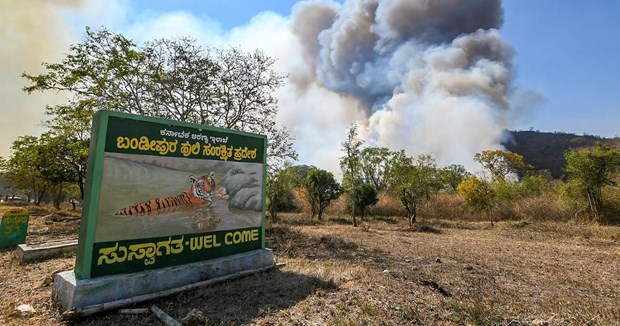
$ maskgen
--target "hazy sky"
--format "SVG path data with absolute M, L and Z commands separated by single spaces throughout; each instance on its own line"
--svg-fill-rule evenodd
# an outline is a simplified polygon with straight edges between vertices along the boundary
M 446 114 L 440 125 L 447 126 L 441 141 L 430 140 L 433 136 L 432 130 L 443 129 L 431 123 L 424 106 L 450 106 L 444 99 L 437 99 L 438 89 L 423 92 L 432 94 L 419 109 L 414 99 L 393 98 L 372 102 L 374 118 L 369 118 L 368 108 L 343 94 L 342 90 L 324 85 L 304 89 L 304 94 L 297 96 L 296 90 L 287 86 L 277 94 L 280 99 L 281 112 L 278 121 L 294 129 L 301 162 L 335 170 L 341 142 L 348 126 L 361 120 L 367 123 L 366 135 L 370 145 L 405 147 L 412 154 L 425 151 L 438 151 L 437 156 L 465 164 L 472 158 L 455 159 L 455 155 L 470 156 L 470 152 L 497 145 L 497 134 L 468 133 L 463 127 L 483 129 L 503 128 L 584 133 L 613 137 L 619 135 L 620 115 L 619 87 L 620 65 L 620 23 L 617 18 L 620 8 L 620 1 L 570 1 L 508 0 L 503 2 L 503 25 L 498 29 L 501 40 L 514 49 L 514 56 L 507 59 L 513 80 L 507 93 L 511 112 L 506 113 L 499 109 L 489 109 L 479 117 L 473 113 L 468 116 Z M 308 70 L 308 61 L 300 59 L 304 47 L 294 35 L 295 11 L 303 18 L 301 6 L 294 1 L 270 0 L 187 0 L 93 1 L 81 0 L 43 1 L 0 0 L 0 96 L 3 100 L 0 109 L 0 156 L 9 156 L 11 143 L 18 135 L 41 134 L 44 105 L 62 102 L 62 96 L 51 94 L 24 95 L 20 90 L 24 83 L 19 76 L 21 72 L 38 73 L 42 61 L 54 62 L 60 60 L 70 44 L 79 40 L 86 26 L 106 26 L 139 42 L 158 37 L 189 35 L 206 45 L 219 46 L 226 44 L 238 45 L 247 50 L 258 48 L 279 59 L 277 68 L 287 74 Z M 426 120 L 424 126 L 415 122 L 399 123 L 397 136 L 384 130 L 388 114 L 392 114 L 404 100 L 417 111 L 405 118 Z M 465 132 L 470 142 L 478 142 L 468 151 L 440 152 L 452 143 L 450 129 L 456 140 Z M 354 9 L 349 0 L 344 6 L 332 3 L 339 16 Z M 431 60 L 436 47 L 429 47 L 420 52 L 420 59 Z M 458 45 L 435 46 L 448 54 Z M 394 83 L 394 92 L 408 89 L 406 84 Z M 403 78 L 411 78 L 411 71 L 399 71 Z M 472 103 L 461 100 L 454 105 L 466 106 Z M 425 66 L 415 71 L 436 72 Z M 462 126 L 450 119 L 468 120 Z M 413 140 L 400 142 L 409 132 Z M 324 82 L 324 76 L 317 74 L 311 77 Z M 396 51 L 390 60 L 397 58 Z

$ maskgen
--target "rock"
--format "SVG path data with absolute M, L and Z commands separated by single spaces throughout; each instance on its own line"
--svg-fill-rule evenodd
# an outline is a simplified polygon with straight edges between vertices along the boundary
M 229 203 L 229 207 L 234 208 L 245 210 L 249 210 L 262 211 L 262 204 L 261 187 L 256 187 L 254 188 L 245 188 L 238 191 L 235 196 L 230 199 Z
M 442 260 L 440 258 L 436 258 L 435 262 L 438 263 L 442 263 Z
M 260 186 L 262 179 L 262 171 L 259 166 L 253 167 L 251 166 L 243 170 L 237 168 L 229 170 L 223 178 L 219 182 L 219 187 L 217 195 L 219 198 L 229 200 L 229 207 L 245 210 L 249 210 L 262 211 L 262 190 Z
M 31 305 L 27 304 L 22 304 L 18 306 L 17 305 L 16 309 L 18 313 L 22 316 L 28 316 L 31 314 L 35 313 L 36 311 Z
M 230 169 L 226 174 L 219 182 L 218 185 L 226 189 L 226 193 L 230 198 L 234 198 L 238 191 L 245 188 L 251 188 L 255 187 L 260 186 L 260 181 L 257 174 L 253 171 L 248 171 L 248 172 L 238 169 Z

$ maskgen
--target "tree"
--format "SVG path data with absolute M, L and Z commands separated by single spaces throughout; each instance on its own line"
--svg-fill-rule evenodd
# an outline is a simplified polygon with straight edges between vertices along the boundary
M 308 195 L 309 204 L 310 204 L 312 212 L 312 218 L 316 215 L 318 215 L 318 219 L 321 220 L 324 209 L 330 205 L 332 201 L 338 198 L 342 192 L 342 189 L 338 183 L 334 178 L 332 173 L 321 169 L 316 169 L 311 171 L 310 171 L 303 184 L 304 188 Z
M 71 103 L 67 105 L 60 105 L 46 108 L 46 114 L 51 117 L 44 123 L 50 129 L 49 135 L 62 140 L 66 146 L 62 154 L 58 159 L 72 169 L 74 176 L 73 181 L 79 190 L 79 198 L 84 199 L 84 187 L 86 180 L 86 176 L 89 148 L 91 121 L 94 111 L 87 107 L 76 107 L 78 103 Z
M 616 171 L 620 165 L 620 151 L 600 143 L 597 143 L 594 149 L 582 149 L 578 150 L 572 149 L 566 152 L 565 157 L 567 163 L 565 169 L 569 177 L 569 185 L 575 189 L 578 196 L 586 199 L 588 204 L 588 208 L 593 215 L 595 219 L 600 220 L 602 216 L 603 201 L 602 192 L 603 187 L 608 186 L 617 186 L 616 182 L 612 179 L 612 173 Z
M 491 211 L 496 194 L 495 190 L 490 182 L 486 180 L 477 178 L 475 175 L 462 181 L 457 187 L 457 191 L 465 200 L 466 205 L 478 211 L 486 211 L 492 226 L 494 223 L 491 212 Z
M 386 148 L 372 148 L 368 147 L 361 150 L 359 164 L 362 177 L 365 183 L 372 184 L 377 191 L 385 190 L 387 186 L 386 179 L 386 172 L 388 168 L 391 157 L 394 154 Z
M 60 209 L 60 204 L 66 189 L 70 184 L 75 183 L 77 176 L 76 172 L 69 163 L 71 155 L 71 145 L 64 137 L 60 136 L 55 137 L 49 134 L 45 134 L 41 136 L 41 141 L 37 149 L 40 160 L 36 161 L 34 168 L 40 171 L 42 177 L 47 183 L 48 189 L 52 192 L 53 203 L 55 208 Z
M 466 170 L 464 166 L 456 164 L 451 165 L 443 168 L 439 170 L 441 177 L 443 184 L 444 182 L 444 187 L 448 190 L 452 192 L 456 192 L 459 184 L 465 179 L 471 177 L 471 174 Z
M 20 137 L 14 141 L 12 148 L 12 156 L 3 165 L 4 174 L 7 181 L 28 194 L 33 196 L 36 205 L 40 205 L 46 193 L 51 192 L 54 206 L 59 209 L 63 194 L 69 185 L 75 182 L 77 176 L 76 172 L 66 159 L 71 156 L 71 143 L 66 138 L 49 133 L 45 133 L 40 137 L 28 136 Z
M 9 197 L 13 198 L 15 194 L 18 189 L 14 185 L 10 183 L 8 173 L 8 163 L 6 159 L 0 156 L 0 198 L 8 199 Z
M 407 211 L 410 227 L 416 222 L 417 212 L 417 208 L 422 200 L 429 199 L 432 194 L 438 191 L 441 187 L 442 183 L 433 158 L 429 155 L 418 155 L 415 159 L 401 157 L 399 161 L 395 163 L 394 167 L 390 172 L 390 183 L 392 191 L 396 193 Z
M 345 191 L 352 202 L 357 196 L 356 192 L 360 183 L 361 176 L 360 171 L 360 157 L 361 147 L 363 143 L 357 136 L 357 125 L 354 125 L 348 129 L 346 138 L 342 145 L 342 150 L 345 155 L 340 158 L 340 166 L 343 172 L 343 184 Z M 357 227 L 358 226 L 356 218 L 356 205 L 351 205 L 352 211 L 352 218 L 353 226 Z
M 475 154 L 474 159 L 482 165 L 484 169 L 488 171 L 493 181 L 504 181 L 509 174 L 517 174 L 522 173 L 531 168 L 531 166 L 526 165 L 521 155 L 509 151 L 495 150 L 487 150 Z
M 267 205 L 267 209 L 273 221 L 277 221 L 277 213 L 292 205 L 293 199 L 294 180 L 296 176 L 290 171 L 290 163 L 285 162 L 281 169 L 268 173 L 267 178 L 266 193 Z
M 366 209 L 368 206 L 375 205 L 378 201 L 378 192 L 372 184 L 365 183 L 358 186 L 355 192 L 355 197 L 349 198 L 348 205 L 355 205 L 358 212 L 361 212 L 361 217 L 364 218 Z
M 36 167 L 43 165 L 40 148 L 41 143 L 39 138 L 32 136 L 21 136 L 14 141 L 11 148 L 12 154 L 5 164 L 5 174 L 7 181 L 19 189 L 28 194 L 29 200 L 32 194 L 36 205 L 40 205 L 41 201 L 48 190 L 48 184 L 40 170 Z
M 315 166 L 309 165 L 294 165 L 287 168 L 288 172 L 290 172 L 291 173 L 293 177 L 291 181 L 293 184 L 294 188 L 303 186 L 303 180 L 305 180 L 310 171 L 317 169 Z
M 95 110 L 104 109 L 160 117 L 264 134 L 269 137 L 268 150 L 270 160 L 277 162 L 287 158 L 296 159 L 297 155 L 292 146 L 294 140 L 286 129 L 276 127 L 277 100 L 273 94 L 282 84 L 285 77 L 272 70 L 275 60 L 258 51 L 247 53 L 236 48 L 212 50 L 198 46 L 194 40 L 189 38 L 161 39 L 139 45 L 119 34 L 111 33 L 105 29 L 95 30 L 87 28 L 84 41 L 71 46 L 68 55 L 59 63 L 43 63 L 47 72 L 39 75 L 22 74 L 31 83 L 23 89 L 27 92 L 44 91 L 65 92 L 70 99 L 69 109 L 79 110 L 92 116 Z

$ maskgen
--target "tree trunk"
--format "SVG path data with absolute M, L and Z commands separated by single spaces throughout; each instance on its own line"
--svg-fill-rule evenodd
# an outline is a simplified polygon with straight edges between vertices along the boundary
M 595 191 L 588 191 L 587 194 L 590 209 L 593 213 L 594 217 L 597 221 L 600 221 L 601 215 L 601 199 Z
M 84 198 L 84 178 L 82 174 L 80 173 L 79 172 L 78 181 L 78 185 L 80 192 L 80 198 L 83 202 Z
M 358 225 L 356 215 L 356 205 L 353 201 L 352 206 L 352 223 L 354 227 L 357 227 Z
M 37 194 L 35 201 L 35 204 L 39 207 L 44 196 L 46 191 L 44 189 Z
M 54 197 L 54 207 L 58 210 L 60 210 L 60 207 L 62 195 L 62 188 L 61 188 Z
M 352 205 L 352 222 L 354 227 L 356 227 L 358 226 L 356 216 L 356 208 L 355 197 L 356 199 L 355 192 L 355 185 L 354 185 Z
M 491 208 L 487 208 L 487 214 L 491 224 L 491 226 L 494 226 L 494 222 L 493 217 L 491 213 Z
M 277 214 L 276 210 L 272 208 L 271 210 L 270 208 L 270 216 L 272 221 L 275 222 L 277 221 Z
M 417 213 L 416 205 L 412 205 L 411 209 L 408 210 L 409 214 L 409 223 L 410 227 L 413 227 L 413 225 L 416 221 L 416 217 Z

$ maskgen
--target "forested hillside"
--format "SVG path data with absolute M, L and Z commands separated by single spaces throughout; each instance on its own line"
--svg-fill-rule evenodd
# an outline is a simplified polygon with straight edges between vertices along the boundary
M 582 148 L 593 147 L 597 142 L 601 142 L 605 144 L 616 148 L 620 148 L 620 138 L 603 138 L 598 136 L 588 135 L 584 135 L 580 136 L 575 134 L 556 132 L 524 131 L 511 131 L 512 138 L 504 142 L 505 149 L 522 155 L 526 163 L 532 165 L 537 170 L 549 170 L 554 178 L 562 178 L 564 174 L 563 168 L 566 164 L 564 153 L 570 148 Z

